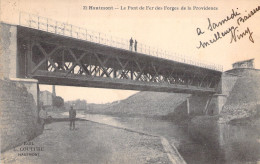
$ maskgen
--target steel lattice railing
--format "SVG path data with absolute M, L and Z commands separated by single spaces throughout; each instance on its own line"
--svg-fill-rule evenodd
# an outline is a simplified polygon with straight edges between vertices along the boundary
M 19 20 L 19 25 L 22 26 L 31 28 L 61 35 L 78 39 L 93 42 L 95 43 L 113 47 L 130 51 L 129 46 L 129 40 L 107 35 L 103 33 L 75 26 L 61 22 L 51 19 L 27 13 L 21 12 Z M 151 47 L 141 43 L 138 43 L 137 52 L 161 58 L 175 61 L 205 68 L 218 71 L 223 71 L 223 66 L 203 61 L 193 58 L 178 54 L 165 51 L 161 49 Z

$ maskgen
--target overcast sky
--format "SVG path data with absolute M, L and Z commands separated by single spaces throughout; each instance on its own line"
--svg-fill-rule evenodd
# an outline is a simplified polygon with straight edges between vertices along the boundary
M 13 24 L 19 24 L 19 12 L 26 12 L 49 18 L 104 33 L 110 35 L 128 39 L 132 37 L 142 43 L 155 47 L 202 60 L 210 61 L 210 62 L 223 65 L 224 70 L 231 69 L 231 64 L 234 62 L 247 59 L 255 58 L 256 69 L 260 67 L 260 11 L 256 13 L 238 27 L 237 34 L 241 33 L 248 28 L 252 34 L 253 44 L 248 34 L 236 42 L 230 44 L 232 34 L 228 34 L 224 37 L 206 48 L 197 49 L 200 41 L 208 41 L 214 38 L 214 33 L 218 32 L 222 32 L 233 26 L 237 26 L 237 18 L 241 16 L 245 16 L 260 5 L 258 0 L 236 0 L 227 1 L 221 0 L 209 1 L 181 0 L 177 1 L 171 0 L 158 1 L 152 0 L 147 1 L 133 0 L 132 1 L 120 0 L 101 1 L 95 0 L 33 0 L 7 0 L 1 2 L 1 21 Z M 137 91 L 129 91 L 105 89 L 82 88 L 76 87 L 63 87 L 57 86 L 56 91 L 57 95 L 61 96 L 66 100 L 81 99 L 85 99 L 89 102 L 102 103 L 123 99 Z M 83 10 L 83 6 L 113 6 L 114 8 L 129 7 L 144 7 L 149 6 L 154 7 L 154 10 L 121 10 L 103 11 Z M 208 18 L 213 22 L 218 22 L 231 15 L 232 9 L 240 15 L 212 31 L 208 30 Z M 180 10 L 182 6 L 186 7 L 189 6 L 193 9 L 193 6 L 201 7 L 206 6 L 219 8 L 217 10 Z M 155 10 L 156 6 L 169 9 L 169 7 L 178 7 L 179 10 Z M 199 36 L 195 30 L 199 27 L 204 33 Z M 41 90 L 51 90 L 51 87 L 41 86 Z

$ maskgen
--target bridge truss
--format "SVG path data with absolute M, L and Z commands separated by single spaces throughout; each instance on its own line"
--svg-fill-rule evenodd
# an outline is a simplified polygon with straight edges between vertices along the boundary
M 39 83 L 46 84 L 95 87 L 121 89 L 145 90 L 171 92 L 183 92 L 187 93 L 200 92 L 215 93 L 221 76 L 221 72 L 181 63 L 137 53 L 101 45 L 94 43 L 67 38 L 44 32 L 22 27 L 18 27 L 18 39 L 20 67 L 20 76 L 39 79 Z

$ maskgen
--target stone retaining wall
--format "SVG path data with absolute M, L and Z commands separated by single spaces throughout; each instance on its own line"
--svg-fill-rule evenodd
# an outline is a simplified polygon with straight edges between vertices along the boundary
M 42 133 L 42 126 L 38 123 L 37 116 L 37 108 L 34 100 L 32 95 L 28 92 L 25 86 L 20 82 L 12 82 L 8 80 L 0 80 L 0 118 L 1 124 L 0 128 L 1 136 L 1 152 L 9 149 L 19 145 L 26 141 L 30 140 Z
M 259 105 L 258 105 L 260 101 L 260 71 L 255 69 L 234 69 L 227 72 L 235 73 L 240 76 L 236 81 L 235 85 L 234 86 L 230 92 L 226 102 L 221 113 L 221 117 L 219 121 L 220 122 L 227 122 L 233 119 L 240 118 L 250 117 L 255 115 L 257 112 Z

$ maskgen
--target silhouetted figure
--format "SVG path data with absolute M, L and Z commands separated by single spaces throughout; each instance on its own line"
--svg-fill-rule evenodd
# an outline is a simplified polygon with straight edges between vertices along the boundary
M 129 49 L 131 52 L 133 48 L 133 40 L 131 36 Z
M 135 43 L 134 46 L 136 53 L 137 51 L 137 41 L 135 39 Z
M 69 111 L 70 127 L 70 131 L 72 129 L 72 125 L 74 130 L 75 128 L 75 123 L 76 115 L 76 111 L 75 108 L 74 110 L 72 106 L 71 109 Z
M 39 113 L 39 116 L 41 120 L 42 124 L 42 125 L 43 130 L 46 123 L 47 123 L 48 115 L 46 110 L 44 106 L 42 104 L 41 109 Z

